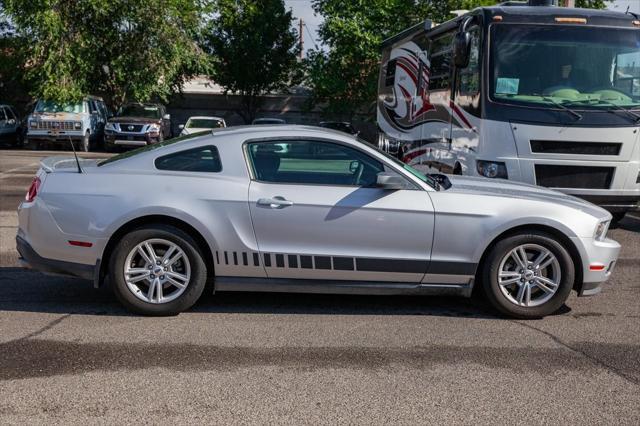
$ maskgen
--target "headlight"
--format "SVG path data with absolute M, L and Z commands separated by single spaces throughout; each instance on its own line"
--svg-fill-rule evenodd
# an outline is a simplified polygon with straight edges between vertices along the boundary
M 105 130 L 108 131 L 117 131 L 116 124 L 112 123 L 107 123 L 105 126 Z
M 37 128 L 38 122 L 34 120 L 30 121 L 29 124 L 30 128 L 35 128 L 33 129 Z
M 150 124 L 149 126 L 148 124 L 147 132 L 152 133 L 156 133 L 160 131 L 160 125 L 156 124 Z
M 508 175 L 505 163 L 503 162 L 495 162 L 489 161 L 477 160 L 477 170 L 479 174 L 485 177 L 490 178 L 500 178 L 507 179 Z
M 609 220 L 603 220 L 598 223 L 595 230 L 594 237 L 595 240 L 602 241 L 606 236 L 610 222 Z
M 81 130 L 82 126 L 82 123 L 80 122 L 74 122 L 74 126 L 75 130 Z

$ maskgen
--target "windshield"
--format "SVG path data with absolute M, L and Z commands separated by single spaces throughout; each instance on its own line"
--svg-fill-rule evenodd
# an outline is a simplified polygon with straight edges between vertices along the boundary
M 61 112 L 72 113 L 81 113 L 85 112 L 84 107 L 84 102 L 70 103 L 66 103 L 60 104 L 55 102 L 49 101 L 39 100 L 35 107 L 35 113 L 57 113 Z
M 160 111 L 158 107 L 154 106 L 149 106 L 133 104 L 131 105 L 126 105 L 120 108 L 117 116 L 140 117 L 158 119 L 160 118 Z
M 185 127 L 190 128 L 204 128 L 209 129 L 220 128 L 224 127 L 222 120 L 214 119 L 197 119 L 189 119 Z
M 435 189 L 439 189 L 440 187 L 439 183 L 436 180 L 429 176 L 424 174 L 416 169 L 396 158 L 365 141 L 363 139 L 357 138 L 358 141 L 365 145 L 374 149 L 381 154 L 410 173 L 414 176 L 426 183 L 430 186 Z
M 502 102 L 532 106 L 546 106 L 555 107 L 559 104 L 569 104 L 574 109 L 605 109 L 613 107 L 640 107 L 640 31 L 633 29 L 595 28 L 574 26 L 546 25 L 493 24 L 491 31 L 491 70 L 490 89 L 492 100 Z

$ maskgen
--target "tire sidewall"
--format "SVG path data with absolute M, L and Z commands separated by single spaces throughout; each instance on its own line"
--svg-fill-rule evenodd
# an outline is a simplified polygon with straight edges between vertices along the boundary
M 153 316 L 163 316 L 176 315 L 185 310 L 189 309 L 201 296 L 207 282 L 207 270 L 203 256 L 194 240 L 187 234 L 179 229 L 169 226 L 156 225 L 137 229 L 124 236 L 117 245 L 111 257 L 109 270 L 115 295 L 128 309 L 136 313 Z M 158 304 L 152 304 L 144 301 L 135 296 L 129 289 L 124 278 L 124 264 L 127 256 L 134 247 L 141 242 L 153 238 L 158 238 L 170 241 L 178 245 L 184 252 L 189 259 L 191 270 L 191 279 L 185 291 L 177 298 L 168 303 Z
M 491 249 L 483 268 L 483 286 L 487 297 L 493 306 L 501 312 L 510 316 L 523 319 L 540 318 L 555 312 L 562 306 L 568 297 L 574 284 L 575 276 L 575 267 L 570 254 L 564 246 L 552 236 L 544 233 L 527 233 L 514 235 L 501 240 Z M 502 259 L 513 249 L 521 244 L 538 244 L 551 251 L 557 259 L 560 266 L 561 280 L 558 289 L 551 299 L 539 306 L 531 307 L 518 306 L 511 302 L 502 294 L 498 280 L 499 267 Z

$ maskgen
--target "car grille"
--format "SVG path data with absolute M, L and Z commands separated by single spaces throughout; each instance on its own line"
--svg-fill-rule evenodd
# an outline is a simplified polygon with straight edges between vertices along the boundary
M 38 130 L 50 130 L 54 129 L 59 130 L 74 130 L 74 122 L 70 121 L 37 121 L 37 126 Z
M 124 132 L 134 132 L 138 133 L 142 131 L 143 126 L 144 125 L 140 124 L 120 123 L 119 126 L 121 131 Z
M 603 189 L 609 189 L 612 181 L 615 169 L 614 167 L 567 166 L 565 165 L 539 165 L 535 165 L 536 181 L 537 185 L 555 188 L 580 188 Z
M 540 140 L 530 140 L 531 153 L 567 154 L 582 155 L 619 155 L 622 145 L 621 143 L 611 142 L 588 142 L 566 141 Z

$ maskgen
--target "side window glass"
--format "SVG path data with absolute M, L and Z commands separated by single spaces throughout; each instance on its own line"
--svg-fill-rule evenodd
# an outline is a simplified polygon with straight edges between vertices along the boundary
M 13 110 L 9 107 L 5 107 L 5 111 L 7 119 L 13 119 L 17 120 L 16 116 Z
M 430 57 L 431 75 L 429 87 L 431 91 L 450 88 L 451 59 L 452 55 L 452 47 L 453 33 L 448 33 L 432 41 L 430 51 Z
M 387 62 L 385 73 L 385 87 L 389 87 L 394 85 L 397 60 L 396 59 L 392 59 Z
M 0 121 L 5 121 L 7 118 L 5 112 L 4 107 L 0 107 Z
M 222 171 L 222 166 L 218 150 L 215 146 L 206 146 L 178 152 L 159 157 L 155 161 L 156 169 L 163 170 L 216 173 Z
M 357 186 L 372 187 L 376 185 L 377 174 L 385 171 L 384 165 L 377 160 L 358 150 L 340 144 L 318 141 L 293 141 L 287 140 L 282 142 L 274 141 L 249 143 L 248 149 L 255 176 L 260 181 L 277 183 L 306 184 L 341 186 Z
M 96 105 L 94 101 L 89 101 L 89 112 L 92 113 L 97 112 L 97 110 Z
M 478 27 L 475 27 L 469 31 L 471 37 L 471 41 L 469 61 L 469 65 L 460 71 L 460 83 L 459 90 L 461 94 L 469 96 L 474 96 L 480 92 L 480 63 L 479 59 L 480 51 L 480 32 Z

